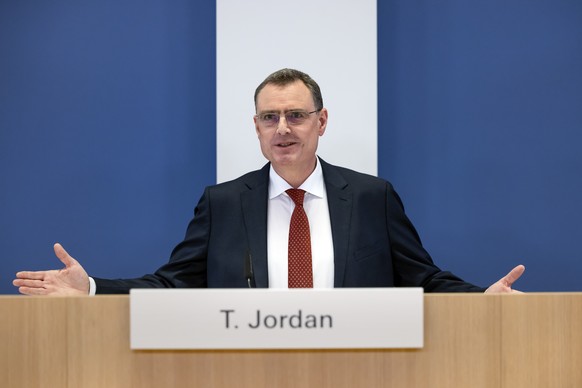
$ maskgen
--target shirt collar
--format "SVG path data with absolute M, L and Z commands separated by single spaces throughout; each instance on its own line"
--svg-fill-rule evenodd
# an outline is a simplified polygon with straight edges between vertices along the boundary
M 312 173 L 303 183 L 299 188 L 310 194 L 320 198 L 324 198 L 324 183 L 321 165 L 317 157 L 316 160 L 316 167 Z M 271 164 L 269 174 L 269 199 L 272 199 L 282 194 L 288 189 L 293 188 L 284 179 L 277 174 L 272 165 Z

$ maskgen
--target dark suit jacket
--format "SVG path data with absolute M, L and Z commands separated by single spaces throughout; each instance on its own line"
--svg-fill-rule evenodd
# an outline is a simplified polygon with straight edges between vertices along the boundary
M 418 234 L 405 214 L 401 201 L 389 182 L 375 177 L 332 165 L 320 159 L 327 192 L 333 240 L 335 268 L 335 287 L 368 287 L 421 286 L 428 292 L 481 292 L 485 290 L 465 282 L 448 272 L 440 271 L 422 246 Z M 111 280 L 95 278 L 98 293 L 126 293 L 132 288 L 166 287 L 187 288 L 203 287 L 224 288 L 248 287 L 245 266 L 247 252 L 251 252 L 253 269 L 253 284 L 257 287 L 268 287 L 267 256 L 267 215 L 269 168 L 269 163 L 260 170 L 252 172 L 232 181 L 207 187 L 195 210 L 195 214 L 187 229 L 185 239 L 173 250 L 169 262 L 152 274 L 135 279 Z

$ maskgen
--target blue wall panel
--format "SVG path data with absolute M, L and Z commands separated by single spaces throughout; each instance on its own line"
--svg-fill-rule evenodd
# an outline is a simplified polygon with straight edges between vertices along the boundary
M 204 186 L 215 182 L 215 1 L 100 1 L 96 2 L 58 1 L 0 1 L 0 195 L 0 293 L 13 293 L 12 279 L 16 270 L 57 268 L 60 264 L 52 252 L 52 244 L 59 240 L 94 276 L 125 277 L 150 272 L 166 261 L 172 248 L 181 238 Z
M 582 258 L 580 253 L 582 205 L 582 151 L 582 4 L 578 1 L 419 1 L 378 1 L 379 56 L 379 174 L 391 180 L 402 195 L 409 214 L 436 262 L 469 280 L 485 285 L 501 276 L 515 264 L 524 263 L 528 269 L 517 288 L 534 291 L 581 290 Z

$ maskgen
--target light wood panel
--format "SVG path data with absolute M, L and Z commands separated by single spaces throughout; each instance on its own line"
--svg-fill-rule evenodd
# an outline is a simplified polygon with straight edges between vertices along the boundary
M 386 387 L 582 387 L 582 379 L 582 294 L 485 295 L 465 294 L 430 294 L 425 296 L 425 348 L 418 350 L 348 350 L 198 351 L 130 351 L 129 346 L 129 300 L 127 296 L 112 296 L 65 298 L 22 297 L 0 297 L 0 325 L 2 346 L 0 360 L 0 386 L 16 387 L 151 387 L 174 386 L 235 387 Z
M 511 295 L 502 299 L 502 326 L 503 330 L 502 347 L 503 357 L 502 372 L 504 387 L 519 388 L 543 387 L 576 388 L 582 387 L 582 293 L 573 294 L 543 294 L 522 296 L 518 295 Z
M 67 323 L 69 328 L 68 355 L 69 374 L 68 387 L 131 387 L 132 365 L 133 354 L 129 349 L 129 299 L 125 296 L 101 296 L 99 297 L 89 297 L 71 298 L 68 305 Z
M 66 309 L 68 301 L 63 298 L 36 298 L 14 297 L 0 297 L 0 386 L 13 388 L 26 387 L 66 387 L 68 371 L 67 358 L 67 332 Z

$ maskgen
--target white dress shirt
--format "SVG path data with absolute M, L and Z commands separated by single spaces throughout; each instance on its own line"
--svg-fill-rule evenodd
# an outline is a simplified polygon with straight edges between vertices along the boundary
M 311 237 L 313 277 L 313 288 L 334 288 L 334 266 L 333 243 L 327 197 L 321 166 L 318 160 L 315 170 L 299 188 L 306 191 L 303 206 L 309 221 Z M 288 288 L 288 239 L 291 216 L 295 206 L 293 200 L 287 195 L 286 190 L 292 188 L 288 183 L 277 174 L 271 165 L 270 169 L 268 195 L 267 247 L 269 288 Z

